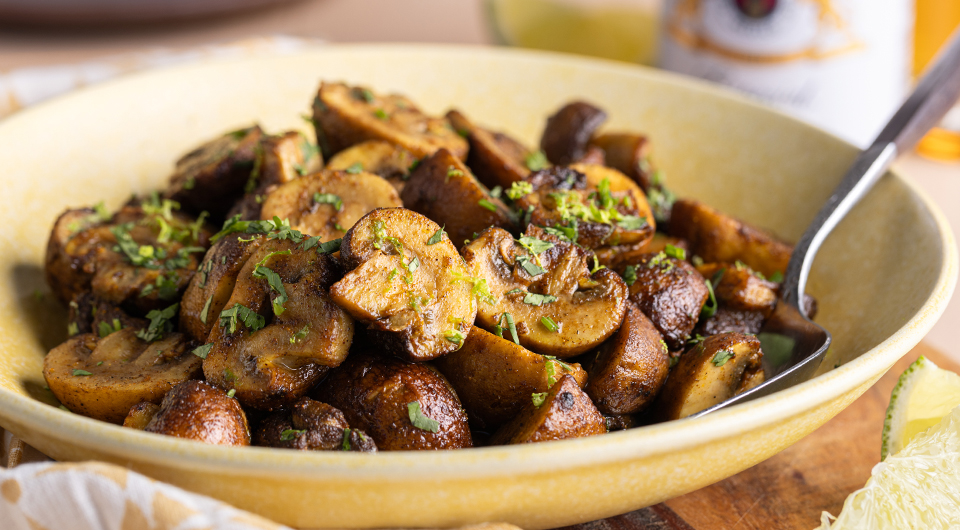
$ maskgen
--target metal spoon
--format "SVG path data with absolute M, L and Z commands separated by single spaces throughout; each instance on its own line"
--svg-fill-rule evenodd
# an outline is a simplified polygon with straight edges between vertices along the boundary
M 758 335 L 764 351 L 765 382 L 750 390 L 690 416 L 697 417 L 733 405 L 761 397 L 806 381 L 814 376 L 831 343 L 830 333 L 808 319 L 802 307 L 802 295 L 814 257 L 824 240 L 853 207 L 866 195 L 899 154 L 911 150 L 927 131 L 938 123 L 960 97 L 960 30 L 954 32 L 947 47 L 941 51 L 935 64 L 930 67 L 914 91 L 887 124 L 870 147 L 861 152 L 824 206 L 820 210 L 795 247 L 787 268 L 776 307 Z

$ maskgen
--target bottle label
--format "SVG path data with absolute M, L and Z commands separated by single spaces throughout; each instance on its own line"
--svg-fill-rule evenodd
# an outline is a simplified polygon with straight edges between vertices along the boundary
M 661 53 L 661 65 L 667 69 L 703 78 L 735 88 L 796 115 L 860 145 L 868 144 L 901 102 L 907 90 L 912 22 L 912 3 L 908 0 L 667 0 L 664 11 Z

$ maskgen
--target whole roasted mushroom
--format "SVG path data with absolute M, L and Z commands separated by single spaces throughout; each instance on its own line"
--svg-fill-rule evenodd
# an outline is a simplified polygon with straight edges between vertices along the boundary
M 137 428 L 149 432 L 183 438 L 216 445 L 246 446 L 250 444 L 250 435 L 248 422 L 245 414 L 239 403 L 222 390 L 203 381 L 194 380 L 184 382 L 171 389 L 164 397 L 159 407 L 144 403 L 134 406 L 124 424 L 125 427 Z
M 587 152 L 588 145 L 596 130 L 608 118 L 604 111 L 586 102 L 580 101 L 575 101 L 565 105 L 548 118 L 541 140 L 540 146 L 549 161 L 557 165 L 566 165 L 582 160 Z

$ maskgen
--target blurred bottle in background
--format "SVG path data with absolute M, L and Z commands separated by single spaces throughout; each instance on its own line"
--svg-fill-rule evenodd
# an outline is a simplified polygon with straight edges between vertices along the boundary
M 913 0 L 665 0 L 659 64 L 666 69 L 711 80 L 745 92 L 861 146 L 869 144 L 902 101 L 909 89 L 914 15 Z
M 913 75 L 919 76 L 948 38 L 960 25 L 960 0 L 916 0 L 916 22 Z M 945 118 L 940 126 L 932 130 L 918 145 L 917 151 L 927 157 L 944 161 L 960 161 L 960 101 Z
M 567 52 L 651 65 L 656 63 L 660 0 L 487 0 L 487 13 L 494 36 L 501 44 L 529 48 Z

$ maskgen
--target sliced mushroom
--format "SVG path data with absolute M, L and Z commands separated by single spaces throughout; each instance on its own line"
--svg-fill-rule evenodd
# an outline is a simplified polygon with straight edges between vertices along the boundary
M 205 256 L 184 294 L 180 309 L 180 330 L 201 342 L 206 342 L 211 331 L 218 323 L 220 313 L 229 301 L 241 270 L 251 255 L 259 249 L 264 240 L 260 237 L 246 237 L 242 234 L 228 234 L 213 245 Z
M 58 400 L 73 412 L 111 423 L 122 423 L 132 407 L 143 401 L 159 403 L 170 389 L 179 383 L 201 376 L 201 359 L 190 352 L 198 345 L 179 333 L 167 333 L 152 343 L 138 338 L 138 330 L 126 328 L 101 338 L 92 333 L 77 335 L 49 352 L 44 359 L 43 373 L 47 384 Z M 174 318 L 172 310 L 169 318 Z
M 264 202 L 261 214 L 263 219 L 271 219 L 275 217 L 289 221 L 291 227 L 304 233 L 320 237 L 320 241 L 328 241 L 342 237 L 362 216 L 375 209 L 403 206 L 395 189 L 383 178 L 367 172 L 351 173 L 325 170 L 282 185 L 269 194 Z
M 351 428 L 342 412 L 333 406 L 304 397 L 294 404 L 291 410 L 276 412 L 262 422 L 255 435 L 254 445 L 302 450 L 325 451 L 345 451 L 376 452 L 377 448 L 372 438 L 360 430 Z
M 130 428 L 137 430 L 144 430 L 160 409 L 158 404 L 147 402 L 140 402 L 132 407 L 123 422 L 123 427 Z
M 717 301 L 722 305 L 730 309 L 744 311 L 758 311 L 766 315 L 773 311 L 777 298 L 777 284 L 760 277 L 751 269 L 742 263 L 711 263 L 702 265 L 696 268 L 704 278 L 711 279 L 712 285 Z
M 707 262 L 733 262 L 739 260 L 767 277 L 785 272 L 793 248 L 755 227 L 726 215 L 709 206 L 694 200 L 680 199 L 675 202 L 672 208 L 669 230 L 670 235 L 685 239 L 690 242 L 692 252 Z
M 582 391 L 572 376 L 566 375 L 544 395 L 532 395 L 519 415 L 499 429 L 490 440 L 490 445 L 502 445 L 540 442 L 589 436 L 606 433 L 606 420 L 593 404 L 587 394 Z
M 689 244 L 684 240 L 667 236 L 660 232 L 655 232 L 652 238 L 648 241 L 629 245 L 621 245 L 594 249 L 600 264 L 615 270 L 621 270 L 626 266 L 639 260 L 645 254 L 665 251 L 668 245 L 683 250 L 685 254 L 689 254 Z
M 269 193 L 281 185 L 296 179 L 301 176 L 316 172 L 323 164 L 318 148 L 301 133 L 296 130 L 279 135 L 263 136 L 257 148 L 257 155 L 254 166 L 244 187 L 244 195 L 229 212 L 229 216 L 239 215 L 241 220 L 253 220 L 261 218 L 261 206 Z
M 363 171 L 377 175 L 385 179 L 400 193 L 413 168 L 418 163 L 418 159 L 409 151 L 398 145 L 383 140 L 370 140 L 352 146 L 336 154 L 327 164 L 326 169 L 344 171 L 354 174 Z
M 414 154 L 418 159 L 429 155 L 441 148 L 447 149 L 460 159 L 466 158 L 468 147 L 467 141 L 458 135 L 446 119 L 426 116 L 412 101 L 401 95 L 380 95 L 362 87 L 350 87 L 342 83 L 329 83 L 323 82 L 313 103 L 313 119 L 317 132 L 317 138 L 325 158 L 329 159 L 337 153 L 351 146 L 367 140 L 383 140 L 400 146 Z
M 489 228 L 462 250 L 464 258 L 474 277 L 485 280 L 490 294 L 488 301 L 478 304 L 477 325 L 488 330 L 506 326 L 513 321 L 521 345 L 535 352 L 565 358 L 583 353 L 598 346 L 618 329 L 626 309 L 627 287 L 618 275 L 607 269 L 600 270 L 591 275 L 585 250 L 546 233 L 538 227 L 530 227 L 524 237 L 517 241 L 505 230 Z
M 630 178 L 640 186 L 645 192 L 651 188 L 651 181 L 653 170 L 648 160 L 650 148 L 650 143 L 645 135 L 633 133 L 607 133 L 592 138 L 590 145 L 601 149 L 605 156 L 605 164 L 619 171 Z
M 222 388 L 235 390 L 237 399 L 246 406 L 268 410 L 295 402 L 311 388 L 329 368 L 339 365 L 346 357 L 353 338 L 353 320 L 331 300 L 328 289 L 339 276 L 339 268 L 333 259 L 288 239 L 276 238 L 262 243 L 250 256 L 239 272 L 233 291 L 223 310 L 215 316 L 218 322 L 208 337 L 209 351 L 203 363 L 204 374 L 208 381 Z
M 630 298 L 653 323 L 671 350 L 681 349 L 697 323 L 702 309 L 709 297 L 709 293 L 704 279 L 693 266 L 683 260 L 667 256 L 664 252 L 653 254 L 644 254 L 635 264 L 626 266 L 620 271 L 630 285 Z
M 221 218 L 241 196 L 248 181 L 256 159 L 258 146 L 263 133 L 259 126 L 241 129 L 225 134 L 202 145 L 184 156 L 177 161 L 175 171 L 171 176 L 169 188 L 165 191 L 164 196 L 177 201 L 187 210 L 194 212 L 208 211 L 216 218 Z
M 245 414 L 239 403 L 222 390 L 203 381 L 194 380 L 182 383 L 171 389 L 164 397 L 159 407 L 142 429 L 147 432 L 178 437 L 215 445 L 243 446 L 250 445 L 249 425 Z M 131 410 L 123 426 L 135 428 L 153 408 L 141 404 Z
M 710 336 L 682 355 L 678 364 L 672 371 L 654 407 L 660 420 L 669 420 L 683 418 L 718 404 L 761 383 L 763 379 L 762 354 L 759 340 L 755 337 L 738 333 L 726 333 Z
M 342 411 L 350 425 L 360 429 L 372 437 L 380 450 L 406 450 L 451 449 L 473 446 L 466 415 L 455 393 L 443 376 L 427 364 L 409 363 L 392 357 L 378 357 L 360 352 L 352 354 L 344 364 L 331 372 L 321 385 L 318 398 Z
M 441 149 L 431 156 L 422 160 L 410 176 L 401 195 L 405 207 L 422 214 L 444 227 L 451 240 L 458 246 L 487 227 L 496 226 L 509 229 L 513 227 L 510 211 L 498 198 L 494 198 L 473 175 L 469 168 L 447 150 Z
M 503 133 L 489 131 L 475 125 L 465 116 L 457 110 L 451 110 L 447 115 L 454 128 L 462 135 L 466 137 L 470 145 L 467 163 L 480 182 L 491 188 L 498 186 L 507 189 L 515 182 L 523 180 L 530 172 L 530 165 L 536 163 L 530 158 L 536 154 L 516 140 Z
M 210 235 L 202 221 L 174 211 L 176 204 L 168 200 L 161 202 L 155 196 L 152 202 L 145 202 L 143 206 L 125 206 L 113 215 L 85 210 L 65 212 L 56 222 L 48 243 L 45 261 L 47 281 L 53 291 L 65 304 L 84 292 L 89 291 L 98 299 L 124 308 L 134 315 L 142 315 L 153 309 L 164 307 L 180 297 L 195 272 Z
M 576 101 L 563 106 L 554 114 L 548 118 L 541 140 L 541 148 L 550 162 L 557 165 L 567 165 L 581 160 L 586 153 L 588 145 L 596 130 L 608 118 L 604 111 L 588 103 L 581 101 Z
M 516 200 L 519 210 L 529 212 L 530 223 L 562 231 L 567 238 L 589 248 L 597 248 L 611 246 L 644 244 L 652 238 L 655 230 L 655 223 L 640 188 L 613 191 L 610 181 L 604 177 L 592 185 L 590 177 L 571 168 L 555 167 L 532 174 L 527 180 L 533 191 Z
M 590 377 L 585 390 L 598 410 L 607 415 L 633 414 L 642 410 L 655 398 L 667 378 L 669 367 L 668 349 L 660 334 L 647 317 L 633 303 L 629 303 L 624 321 L 618 332 L 601 346 L 595 359 L 590 366 Z
M 458 349 L 473 324 L 476 313 L 475 291 L 480 284 L 467 273 L 463 261 L 439 225 L 413 211 L 396 208 L 375 210 L 359 220 L 343 239 L 340 258 L 349 272 L 330 289 L 332 299 L 359 321 L 365 324 L 385 350 L 414 361 L 429 360 Z
M 475 428 L 491 431 L 517 415 L 529 400 L 532 393 L 545 392 L 565 374 L 571 374 L 581 387 L 586 383 L 587 374 L 579 364 L 569 364 L 534 353 L 505 338 L 500 337 L 475 326 L 465 340 L 462 348 L 434 361 L 436 366 L 457 392 Z

